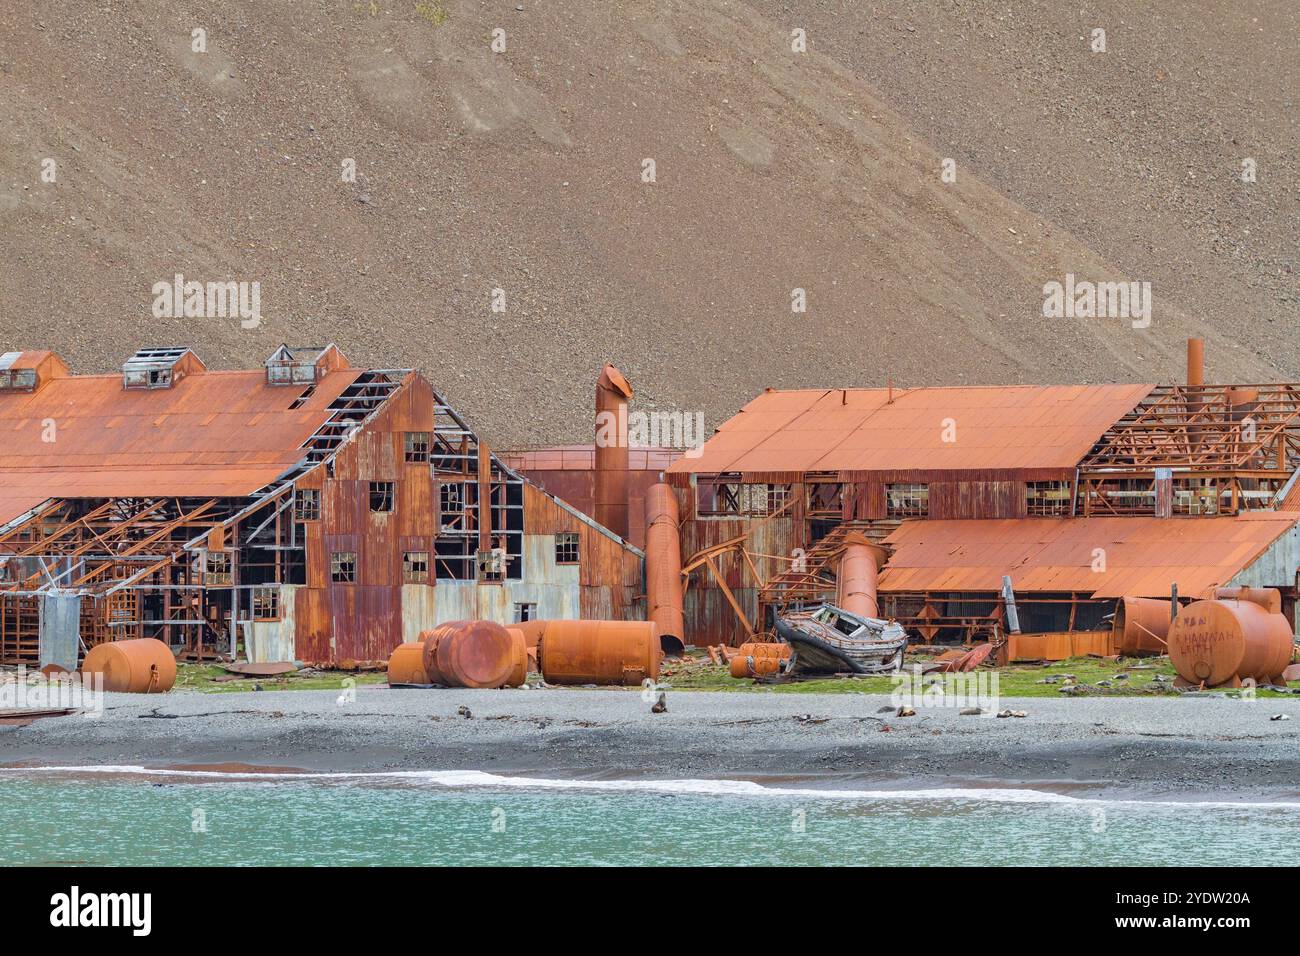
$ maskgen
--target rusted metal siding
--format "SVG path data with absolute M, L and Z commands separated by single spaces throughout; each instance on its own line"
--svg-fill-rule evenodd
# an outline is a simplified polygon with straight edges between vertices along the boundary
M 929 517 L 937 519 L 990 518 L 1017 518 L 1026 516 L 1025 483 L 1020 481 L 946 481 L 929 483 Z
M 428 612 L 403 588 L 403 555 L 405 551 L 429 552 L 431 573 L 433 544 L 438 528 L 435 483 L 428 463 L 405 463 L 405 433 L 428 432 L 433 428 L 433 392 L 423 378 L 412 376 L 390 397 L 376 417 L 351 437 L 335 455 L 332 478 L 319 466 L 296 485 L 321 488 L 321 520 L 306 523 L 309 599 L 299 596 L 297 630 L 304 660 L 326 661 L 384 659 L 406 636 L 408 607 L 419 620 Z M 330 581 L 331 556 L 335 551 L 356 553 L 355 582 L 347 583 Z M 393 511 L 371 511 L 370 482 L 394 482 Z M 431 584 L 406 586 L 433 589 Z

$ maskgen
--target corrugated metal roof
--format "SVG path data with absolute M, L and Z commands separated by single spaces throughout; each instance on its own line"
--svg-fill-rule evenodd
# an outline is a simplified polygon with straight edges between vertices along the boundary
M 1158 598 L 1169 596 L 1171 583 L 1177 582 L 1180 594 L 1194 598 L 1226 583 L 1300 520 L 1298 514 L 1263 513 L 1237 517 L 1154 518 L 1134 517 L 1040 518 L 961 520 L 907 520 L 886 539 L 895 550 L 878 584 L 882 591 L 998 591 L 1004 574 L 1010 576 L 1016 591 L 1085 591 L 1100 599 L 1133 596 Z M 1104 554 L 1104 570 L 1094 570 L 1099 548 Z
M 299 408 L 290 408 L 305 389 L 267 386 L 264 371 L 209 371 L 186 377 L 169 389 L 123 390 L 121 375 L 79 376 L 52 379 L 34 393 L 0 393 L 0 521 L 7 521 L 49 497 L 175 496 L 242 496 L 252 493 L 298 462 L 304 454 L 300 446 L 330 417 L 326 407 L 364 371 L 351 368 L 328 373 Z
M 767 391 L 750 402 L 706 443 L 701 457 L 679 460 L 668 470 L 678 473 L 809 471 L 960 470 L 1075 467 L 1102 434 L 1150 392 L 1153 384 L 1074 386 L 984 386 L 924 388 L 892 391 L 877 389 Z M 948 418 L 955 425 L 956 441 L 944 439 Z

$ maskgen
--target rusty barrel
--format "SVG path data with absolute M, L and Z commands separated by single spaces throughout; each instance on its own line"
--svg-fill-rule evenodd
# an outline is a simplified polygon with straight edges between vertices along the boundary
M 1279 679 L 1291 661 L 1293 650 L 1293 638 L 1290 625 L 1284 615 L 1271 613 L 1262 605 L 1252 600 L 1199 600 L 1181 609 L 1168 633 L 1168 651 L 1171 662 L 1180 676 L 1189 683 L 1215 686 L 1246 678 L 1266 682 Z
M 542 635 L 549 620 L 534 620 L 509 625 L 523 634 L 528 648 L 534 650 L 538 647 Z
M 543 676 L 549 684 L 593 684 L 638 685 L 645 679 L 657 680 L 662 653 L 657 627 L 653 622 L 627 621 L 557 620 L 549 622 L 542 636 L 540 655 Z
M 783 658 L 776 656 L 762 656 L 739 653 L 731 658 L 730 665 L 730 673 L 733 678 L 752 678 L 780 673 Z
M 388 684 L 393 685 L 426 685 L 432 683 L 424 665 L 424 643 L 417 641 L 404 643 L 393 650 L 388 662 Z
M 525 635 L 523 631 L 516 627 L 509 627 L 507 630 L 513 641 L 512 653 L 514 658 L 514 665 L 509 679 L 506 686 L 517 687 L 525 684 L 529 670 L 530 655 Z
M 1126 597 L 1117 603 L 1112 625 L 1112 647 L 1114 652 L 1127 656 L 1161 655 L 1166 653 L 1166 642 L 1171 623 L 1170 600 Z
M 502 625 L 489 621 L 457 621 L 445 623 L 420 635 L 424 648 L 424 668 L 432 683 L 469 688 L 496 688 L 506 686 L 519 668 L 516 640 Z
M 740 656 L 751 656 L 758 658 L 789 659 L 792 649 L 789 644 L 783 641 L 773 641 L 771 642 L 750 642 L 740 645 L 735 652 Z
M 174 686 L 177 670 L 175 658 L 168 646 L 161 641 L 150 638 L 103 643 L 92 647 L 83 660 L 81 670 L 84 675 L 101 675 L 105 691 L 132 693 L 160 693 L 168 691 Z

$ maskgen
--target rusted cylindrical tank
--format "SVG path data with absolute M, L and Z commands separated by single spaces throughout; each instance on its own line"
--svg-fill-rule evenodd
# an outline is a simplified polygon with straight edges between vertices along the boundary
M 730 661 L 730 673 L 733 678 L 752 678 L 774 674 L 780 671 L 783 659 L 779 657 L 736 654 Z
M 1281 592 L 1276 588 L 1226 587 L 1215 588 L 1213 598 L 1221 600 L 1232 600 L 1249 601 L 1259 605 L 1272 614 L 1282 614 Z
M 637 685 L 646 679 L 657 680 L 662 653 L 656 625 L 652 622 L 575 620 L 571 621 L 551 621 L 545 629 L 540 646 L 542 673 L 546 681 L 553 684 L 596 684 Z
M 645 513 L 647 532 L 645 555 L 647 591 L 647 618 L 658 626 L 662 649 L 669 654 L 679 654 L 685 649 L 681 553 L 678 503 L 671 487 L 665 483 L 658 483 L 647 489 Z
M 519 669 L 516 640 L 502 625 L 489 621 L 456 621 L 445 623 L 421 634 L 424 651 L 424 667 L 431 681 L 449 686 L 471 688 L 497 688 L 506 686 Z
M 83 675 L 102 675 L 103 691 L 134 693 L 160 693 L 168 691 L 174 686 L 177 670 L 175 658 L 168 645 L 151 637 L 98 644 L 90 649 L 83 661 L 81 669 Z
M 547 620 L 531 620 L 510 625 L 524 634 L 527 646 L 531 649 L 535 649 L 539 643 L 546 626 L 550 622 Z
M 1117 602 L 1112 625 L 1112 646 L 1116 653 L 1126 656 L 1162 655 L 1166 653 L 1166 644 L 1171 621 L 1171 605 L 1169 600 L 1131 597 L 1126 597 Z
M 427 685 L 432 683 L 424 665 L 424 643 L 417 641 L 400 644 L 390 655 L 387 672 L 389 685 Z
M 1169 629 L 1168 650 L 1171 662 L 1180 676 L 1189 683 L 1215 686 L 1251 677 L 1261 683 L 1279 680 L 1293 657 L 1293 637 L 1290 625 L 1284 615 L 1271 613 L 1258 603 L 1239 600 L 1201 600 L 1182 608 Z
M 736 656 L 752 656 L 758 658 L 787 659 L 791 656 L 792 646 L 783 641 L 774 641 L 772 642 L 751 642 L 740 645 L 736 650 Z
M 597 522 L 621 537 L 627 539 L 629 526 L 628 505 L 629 457 L 628 436 L 628 403 L 633 396 L 632 389 L 620 371 L 612 365 L 605 364 L 597 384 L 594 462 L 594 517 Z
M 522 686 L 526 681 L 529 670 L 529 651 L 524 632 L 516 627 L 509 627 L 507 630 L 513 641 L 514 667 L 506 686 L 515 687 Z
M 851 534 L 846 539 L 847 543 L 841 557 L 837 577 L 837 606 L 850 613 L 861 617 L 878 618 L 877 581 L 879 568 L 887 558 L 884 549 L 858 534 Z

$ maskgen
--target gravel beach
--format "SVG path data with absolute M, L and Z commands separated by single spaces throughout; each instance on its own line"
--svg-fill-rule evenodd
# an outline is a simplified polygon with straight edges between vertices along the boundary
M 956 708 L 919 708 L 916 717 L 895 717 L 886 696 L 669 691 L 667 713 L 653 714 L 639 691 L 567 689 L 421 691 L 362 685 L 352 701 L 340 701 L 338 691 L 290 691 L 213 694 L 179 691 L 162 697 L 108 694 L 103 718 L 66 717 L 41 719 L 25 727 L 0 727 L 0 764 L 34 766 L 141 765 L 152 767 L 243 765 L 310 770 L 471 770 L 552 777 L 744 778 L 765 781 L 798 778 L 834 787 L 868 783 L 876 787 L 1027 786 L 1073 791 L 1102 789 L 1154 794 L 1234 794 L 1279 799 L 1300 797 L 1300 700 L 1237 700 L 1209 697 L 1170 699 L 1003 699 L 999 706 L 1028 712 L 1022 719 L 961 715 Z

